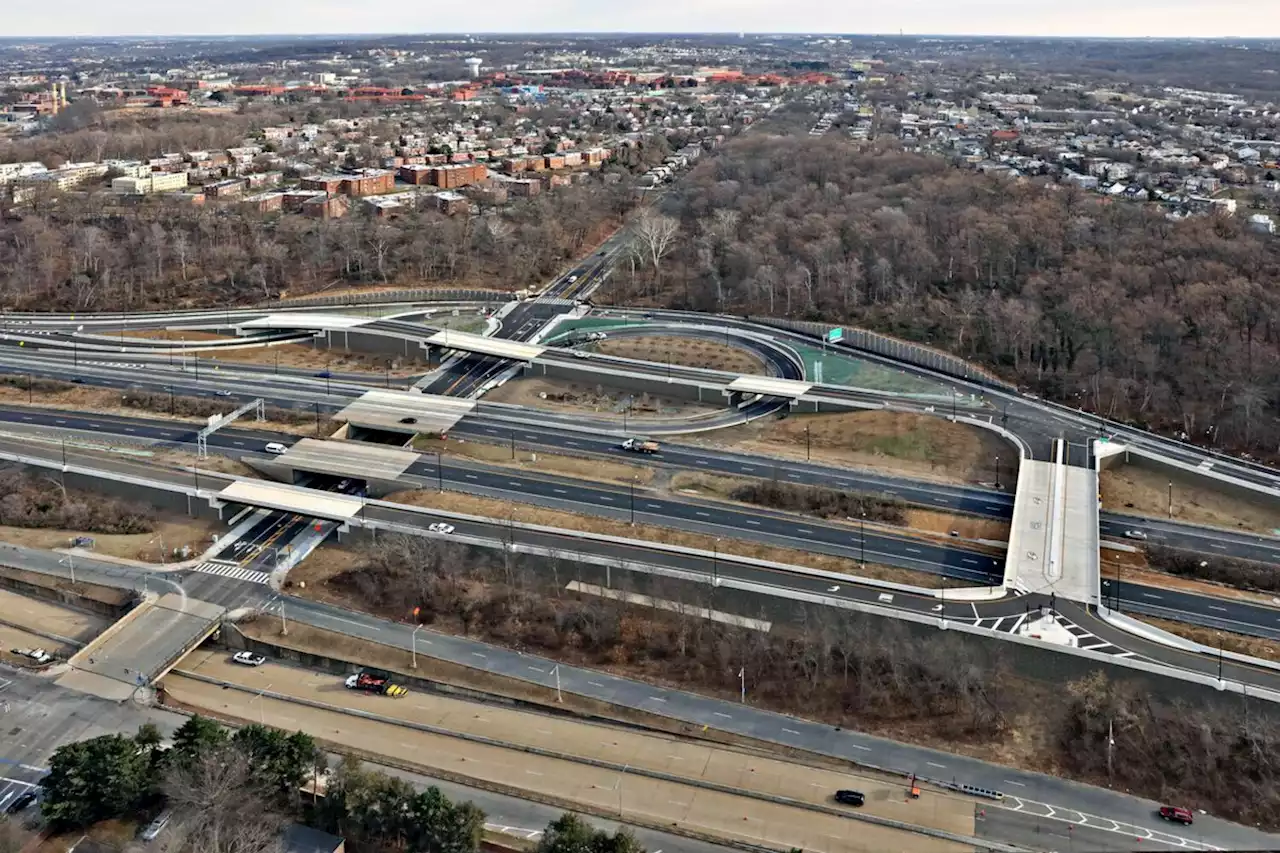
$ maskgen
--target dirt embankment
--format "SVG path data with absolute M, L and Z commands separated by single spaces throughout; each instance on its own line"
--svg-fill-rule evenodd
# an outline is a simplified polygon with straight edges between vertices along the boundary
M 857 468 L 884 471 L 943 482 L 995 484 L 998 458 L 1000 487 L 1011 492 L 1016 484 L 1018 455 L 1014 448 L 993 432 L 932 416 L 888 411 L 859 412 L 793 416 L 780 420 L 764 420 L 690 439 L 697 443 L 749 451 L 769 456 L 834 463 Z

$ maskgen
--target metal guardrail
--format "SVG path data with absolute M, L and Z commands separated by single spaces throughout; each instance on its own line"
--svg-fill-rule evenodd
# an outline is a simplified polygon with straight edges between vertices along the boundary
M 351 293 L 328 296 L 314 296 L 270 301 L 257 304 L 261 308 L 283 309 L 288 308 L 357 305 L 417 301 L 467 301 L 497 303 L 515 300 L 515 294 L 501 291 L 474 289 L 451 289 L 420 288 L 390 291 L 377 291 L 365 293 Z

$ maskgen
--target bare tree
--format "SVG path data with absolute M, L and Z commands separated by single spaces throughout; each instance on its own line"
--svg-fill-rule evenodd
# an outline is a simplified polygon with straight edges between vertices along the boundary
M 190 764 L 172 767 L 165 781 L 164 790 L 174 816 L 162 835 L 161 853 L 280 853 L 280 834 L 286 819 L 271 809 L 274 794 L 255 777 L 249 762 L 241 750 L 230 747 L 205 753 Z
M 674 248 L 675 239 L 679 232 L 679 223 L 674 219 L 645 210 L 638 218 L 635 225 L 635 232 L 656 272 L 660 269 L 661 260 Z

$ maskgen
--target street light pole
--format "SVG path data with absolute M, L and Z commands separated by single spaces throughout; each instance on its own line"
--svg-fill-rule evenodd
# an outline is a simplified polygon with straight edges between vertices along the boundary
M 416 669 L 416 636 L 422 625 L 417 625 L 414 629 L 411 636 L 411 668 Z
M 443 490 L 442 456 L 441 451 L 436 451 L 437 461 L 437 469 L 438 489 L 442 494 Z
M 1168 516 L 1171 520 L 1173 516 L 1173 483 L 1169 480 L 1168 487 Z
M 1000 476 L 1000 458 L 997 454 L 995 457 L 995 489 L 1001 489 Z
M 66 561 L 69 568 L 71 583 L 75 586 L 76 582 L 74 564 L 74 556 L 69 554 Z
M 860 565 L 865 568 L 865 510 L 863 510 L 861 515 L 860 524 Z
M 806 424 L 805 428 L 806 448 L 806 460 L 809 461 L 811 460 L 810 426 Z
M 633 480 L 629 482 L 630 498 L 630 525 L 635 526 L 635 481 L 633 477 Z

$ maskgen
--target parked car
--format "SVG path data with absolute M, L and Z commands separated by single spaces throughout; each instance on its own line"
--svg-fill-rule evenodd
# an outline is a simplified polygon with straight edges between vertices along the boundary
M 151 841 L 155 840 L 168 824 L 172 815 L 166 811 L 158 816 L 145 827 L 140 833 L 140 838 L 144 841 Z
M 1189 809 L 1182 807 L 1165 805 L 1159 808 L 1159 815 L 1163 820 L 1179 823 L 1185 825 L 1192 825 L 1194 818 L 1192 813 Z
M 256 667 L 262 665 L 266 660 L 265 656 L 247 651 L 242 651 L 235 654 L 233 657 L 234 662 L 245 666 Z
M 454 532 L 455 528 L 453 525 L 441 522 L 429 524 L 428 530 L 431 532 L 443 534 L 450 534 Z
M 1124 533 L 1125 537 L 1137 540 L 1146 540 L 1148 535 L 1144 532 L 1139 530 L 1126 530 Z
M 37 800 L 36 788 L 29 788 L 15 799 L 9 803 L 5 810 L 9 814 L 16 814 L 24 810 Z
M 864 805 L 865 797 L 863 793 L 858 791 L 846 789 L 836 790 L 835 796 L 835 800 L 842 804 L 854 806 L 860 806 Z

